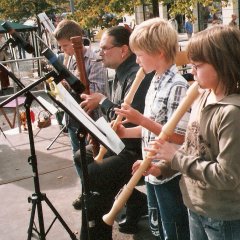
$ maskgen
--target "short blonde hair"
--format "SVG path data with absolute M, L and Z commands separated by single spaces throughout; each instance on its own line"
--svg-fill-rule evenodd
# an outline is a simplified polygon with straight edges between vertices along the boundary
M 178 47 L 178 38 L 176 30 L 172 27 L 170 23 L 160 18 L 155 18 L 144 21 L 140 25 L 136 26 L 130 37 L 130 47 L 133 52 L 137 50 L 141 50 L 151 55 L 154 55 L 162 51 L 164 52 L 165 56 L 168 61 L 175 61 L 176 54 Z

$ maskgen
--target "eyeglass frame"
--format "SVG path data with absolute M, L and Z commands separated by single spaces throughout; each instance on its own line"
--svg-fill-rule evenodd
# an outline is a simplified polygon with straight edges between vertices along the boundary
M 114 45 L 108 48 L 99 48 L 99 52 L 103 52 L 104 54 L 108 51 L 116 47 L 121 47 L 124 45 Z
M 203 65 L 205 63 L 200 63 L 198 64 L 191 64 L 193 70 L 197 71 L 199 67 Z

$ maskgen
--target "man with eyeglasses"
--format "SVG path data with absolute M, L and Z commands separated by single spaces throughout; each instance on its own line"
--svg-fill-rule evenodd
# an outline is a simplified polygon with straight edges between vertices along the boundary
M 95 213 L 96 218 L 95 227 L 97 239 L 108 240 L 112 240 L 112 227 L 105 224 L 101 217 L 111 209 L 115 197 L 119 191 L 131 178 L 132 165 L 136 160 L 141 159 L 141 138 L 134 138 L 132 139 L 121 139 L 125 144 L 125 149 L 118 155 L 114 155 L 108 151 L 105 156 L 102 163 L 100 164 L 93 160 L 91 146 L 87 146 L 87 155 L 89 179 L 89 183 L 91 190 L 100 193 L 100 203 Z M 102 112 L 104 113 L 109 121 L 115 119 L 114 108 L 122 103 L 132 84 L 139 69 L 139 66 L 136 62 L 136 57 L 131 51 L 129 47 L 129 39 L 131 32 L 122 26 L 115 26 L 105 31 L 100 42 L 100 56 L 104 66 L 115 70 L 115 77 L 111 85 L 111 99 L 100 93 L 94 93 L 90 95 L 82 94 L 81 97 L 83 100 L 81 104 L 82 108 L 86 108 L 90 113 L 94 108 L 91 106 L 95 106 L 97 102 L 101 107 Z M 137 226 L 138 222 L 142 216 L 147 214 L 147 202 L 146 195 L 140 191 L 134 189 L 133 193 L 126 205 L 126 218 L 119 223 L 119 231 L 132 234 L 137 232 Z M 145 96 L 151 81 L 153 74 L 147 74 L 137 91 L 132 102 L 132 106 L 139 111 L 143 113 Z M 82 240 L 87 239 L 87 233 L 82 230 L 80 238 Z M 75 161 L 80 161 L 79 151 L 75 156 Z M 132 124 L 127 123 L 125 127 L 132 127 Z

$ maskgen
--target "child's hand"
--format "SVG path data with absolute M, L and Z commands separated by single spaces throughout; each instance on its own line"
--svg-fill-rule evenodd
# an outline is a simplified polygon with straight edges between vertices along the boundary
M 67 81 L 64 79 L 61 81 L 62 85 L 66 88 L 64 89 L 70 90 L 71 88 Z
M 148 170 L 144 171 L 142 175 L 144 176 L 148 176 L 150 174 L 154 176 L 158 176 L 162 174 L 161 173 L 160 168 L 153 163 L 150 163 L 150 166 L 146 169 Z M 143 160 L 138 160 L 133 164 L 132 169 L 132 175 L 137 171 L 142 163 Z
M 116 131 L 115 131 L 120 138 L 125 138 L 126 136 L 126 129 L 122 124 L 122 122 L 119 122 L 116 126 Z M 111 122 L 111 126 L 113 126 L 115 122 L 115 120 Z
M 154 159 L 160 160 L 164 160 L 168 162 L 171 162 L 176 152 L 180 146 L 181 145 L 174 144 L 160 139 L 156 139 L 155 141 L 149 143 L 150 146 L 152 146 L 148 148 L 144 148 L 145 151 L 149 152 L 148 157 L 149 158 L 153 160 Z
M 141 121 L 143 116 L 140 112 L 136 110 L 129 105 L 125 103 L 124 102 L 121 106 L 121 109 L 117 108 L 114 109 L 116 114 L 121 116 L 125 118 L 125 121 L 124 119 L 123 124 L 129 122 L 130 122 L 137 125 L 141 125 Z
M 133 164 L 132 169 L 132 175 L 135 173 L 141 164 L 142 162 L 142 160 L 138 160 Z

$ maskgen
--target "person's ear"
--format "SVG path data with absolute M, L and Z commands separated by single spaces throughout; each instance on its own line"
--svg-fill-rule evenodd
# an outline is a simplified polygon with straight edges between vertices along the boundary
M 122 53 L 122 58 L 126 57 L 129 53 L 130 49 L 129 51 L 129 46 L 125 45 L 124 45 L 120 48 L 122 48 L 121 55 Z

